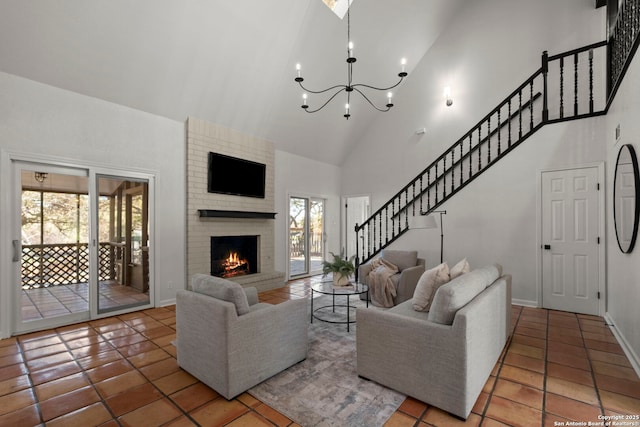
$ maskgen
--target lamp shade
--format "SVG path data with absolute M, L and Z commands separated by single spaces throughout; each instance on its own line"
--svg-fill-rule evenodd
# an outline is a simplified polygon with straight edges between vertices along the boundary
M 430 229 L 438 227 L 435 217 L 432 215 L 421 215 L 417 216 L 412 216 L 409 226 L 410 229 Z

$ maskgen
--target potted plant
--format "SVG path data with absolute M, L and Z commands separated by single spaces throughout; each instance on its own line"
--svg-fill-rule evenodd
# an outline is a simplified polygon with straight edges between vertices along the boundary
M 353 263 L 355 256 L 350 257 L 349 259 L 343 258 L 342 253 L 339 256 L 331 252 L 330 253 L 334 260 L 330 261 L 322 261 L 323 271 L 323 275 L 325 276 L 332 272 L 333 276 L 333 281 L 335 286 L 345 286 L 349 284 L 349 278 L 355 271 L 355 267 Z

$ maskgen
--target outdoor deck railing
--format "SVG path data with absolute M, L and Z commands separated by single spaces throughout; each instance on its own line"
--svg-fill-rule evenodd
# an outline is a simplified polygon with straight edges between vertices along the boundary
M 60 285 L 83 283 L 89 282 L 89 248 L 87 243 L 61 244 L 22 245 L 22 272 L 21 289 L 30 289 Z M 118 257 L 117 251 L 123 250 L 107 242 L 99 244 L 99 281 L 115 279 L 115 261 Z

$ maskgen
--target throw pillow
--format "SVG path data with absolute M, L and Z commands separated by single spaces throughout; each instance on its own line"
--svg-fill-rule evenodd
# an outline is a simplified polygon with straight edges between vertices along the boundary
M 457 311 L 471 301 L 487 287 L 493 283 L 497 278 L 501 276 L 502 268 L 500 265 L 496 264 L 474 270 L 455 279 L 444 285 L 439 288 L 433 298 L 432 309 L 429 311 L 428 320 L 440 324 L 451 325 L 455 317 Z
M 205 294 L 218 299 L 233 303 L 239 316 L 250 312 L 250 310 L 247 297 L 242 286 L 236 282 L 213 276 L 202 274 L 195 274 L 192 279 L 192 291 Z
M 450 273 L 450 279 L 452 280 L 463 274 L 468 273 L 470 270 L 470 266 L 466 258 L 464 258 L 464 259 L 458 262 L 455 266 L 451 268 Z
M 438 288 L 449 281 L 449 269 L 447 263 L 443 263 L 435 267 L 424 272 L 421 276 L 416 286 L 412 300 L 414 310 L 424 312 L 429 311 L 431 304 L 433 300 L 433 296 Z

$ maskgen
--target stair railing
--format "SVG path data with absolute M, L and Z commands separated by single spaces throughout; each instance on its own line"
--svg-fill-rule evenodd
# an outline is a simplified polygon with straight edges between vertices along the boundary
M 608 77 L 608 99 L 607 110 L 611 103 L 624 77 L 634 55 L 637 50 L 640 43 L 640 7 L 640 0 L 625 0 L 619 6 L 617 19 L 610 31 L 608 46 L 608 69 L 607 73 Z
M 356 264 L 365 263 L 407 232 L 413 216 L 428 214 L 465 187 L 490 167 L 546 124 L 604 114 L 606 107 L 606 42 L 600 42 L 588 46 L 551 56 L 543 52 L 541 67 L 441 155 L 361 224 L 356 224 Z

